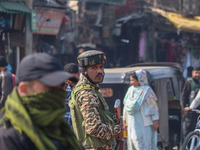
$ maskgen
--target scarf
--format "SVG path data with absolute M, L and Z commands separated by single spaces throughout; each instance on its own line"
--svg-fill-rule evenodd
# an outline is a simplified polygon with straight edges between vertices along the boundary
M 9 95 L 7 99 L 4 108 L 1 110 L 4 112 L 4 116 L 1 121 L 1 123 L 4 121 L 10 121 L 14 128 L 19 131 L 20 134 L 25 133 L 35 145 L 38 150 L 56 150 L 56 147 L 50 139 L 56 140 L 65 147 L 75 150 L 82 149 L 76 138 L 71 128 L 64 119 L 65 109 L 64 101 L 65 101 L 66 92 L 63 90 L 58 90 L 36 94 L 34 94 L 27 96 L 20 97 L 17 92 L 17 88 L 14 88 L 13 92 Z
M 139 86 L 137 87 L 131 86 L 128 90 L 124 99 L 124 102 L 125 108 L 127 111 L 127 112 L 131 114 L 137 112 L 139 110 L 145 99 L 146 98 L 149 87 L 150 86 Z

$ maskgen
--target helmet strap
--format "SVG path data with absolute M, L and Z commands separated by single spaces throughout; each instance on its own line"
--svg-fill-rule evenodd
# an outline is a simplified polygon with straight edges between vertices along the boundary
M 82 74 L 93 84 L 97 84 L 95 83 L 94 83 L 88 75 L 89 74 L 85 74 L 85 72 L 87 69 L 87 67 L 82 67 L 83 71 L 82 69 Z
M 87 67 L 82 67 L 81 71 L 84 76 L 85 74 L 85 70 L 86 72 Z
M 86 69 L 88 68 L 86 67 L 82 67 L 83 69 L 82 73 L 88 80 L 89 81 L 91 82 L 89 83 L 96 84 L 98 83 L 93 82 L 91 78 L 90 78 L 88 74 L 85 74 Z M 103 77 L 104 79 L 104 74 Z M 103 79 L 102 80 L 103 82 Z
M 91 80 L 91 79 L 88 74 L 84 74 L 87 79 L 93 84 L 97 84 L 95 83 Z

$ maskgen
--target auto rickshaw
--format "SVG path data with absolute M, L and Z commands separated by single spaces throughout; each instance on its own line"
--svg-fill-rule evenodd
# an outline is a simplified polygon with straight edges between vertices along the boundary
M 127 67 L 119 68 L 105 68 L 105 75 L 104 80 L 102 84 L 100 84 L 102 93 L 106 100 L 109 106 L 110 111 L 114 113 L 114 103 L 116 99 L 121 99 L 121 112 L 123 112 L 123 100 L 127 90 L 130 85 L 130 81 L 129 77 L 132 72 L 139 69 L 147 70 L 148 76 L 149 84 L 152 88 L 157 96 L 158 100 L 157 102 L 159 110 L 160 117 L 159 121 L 158 138 L 158 146 L 159 150 L 167 148 L 171 150 L 175 147 L 178 149 L 180 141 L 181 129 L 181 105 L 180 100 L 181 96 L 181 88 L 183 84 L 182 69 L 180 65 L 176 63 L 168 63 L 142 63 L 131 65 Z

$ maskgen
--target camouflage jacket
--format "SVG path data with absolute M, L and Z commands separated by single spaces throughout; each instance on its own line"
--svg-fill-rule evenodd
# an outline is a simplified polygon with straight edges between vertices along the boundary
M 85 129 L 87 133 L 88 134 L 92 136 L 100 138 L 105 140 L 109 140 L 115 135 L 119 134 L 121 131 L 121 127 L 118 125 L 114 125 L 114 127 L 110 124 L 106 123 L 106 124 L 102 122 L 102 121 L 99 114 L 100 112 L 96 109 L 101 106 L 100 105 L 101 102 L 97 94 L 95 93 L 90 89 L 86 90 L 83 90 L 75 95 L 75 99 L 83 117 L 85 124 Z M 89 84 L 93 87 L 100 92 L 99 87 L 99 85 L 93 84 L 90 83 L 85 76 L 82 76 L 75 88 L 81 84 Z

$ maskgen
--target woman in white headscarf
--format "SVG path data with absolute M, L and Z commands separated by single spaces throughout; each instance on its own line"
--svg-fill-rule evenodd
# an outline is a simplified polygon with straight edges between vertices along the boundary
M 159 114 L 157 105 L 156 100 L 157 100 L 156 96 L 151 88 L 148 84 L 148 81 L 146 71 L 142 70 L 138 70 L 131 74 L 130 77 L 130 84 L 132 85 L 128 90 L 125 96 L 124 100 L 123 121 L 124 129 L 127 130 L 128 134 L 128 149 L 131 150 L 157 150 L 157 134 L 158 124 Z

